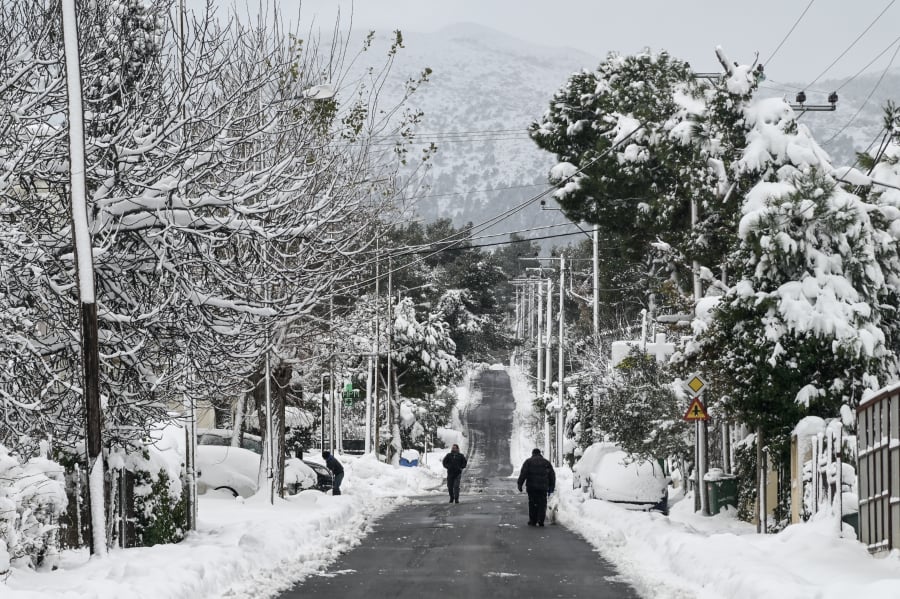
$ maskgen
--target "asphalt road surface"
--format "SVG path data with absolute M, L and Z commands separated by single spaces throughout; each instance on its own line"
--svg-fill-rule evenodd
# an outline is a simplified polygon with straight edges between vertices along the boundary
M 629 599 L 637 596 L 612 567 L 599 556 L 585 540 L 562 526 L 527 527 L 527 495 L 518 493 L 508 452 L 514 405 L 508 375 L 503 371 L 484 371 L 480 380 L 484 400 L 468 414 L 469 466 L 464 472 L 459 504 L 449 504 L 447 495 L 424 497 L 402 506 L 379 521 L 361 544 L 336 561 L 326 573 L 308 578 L 281 596 L 285 599 L 315 598 L 358 599 L 406 598 L 413 599 L 497 599 L 602 598 Z

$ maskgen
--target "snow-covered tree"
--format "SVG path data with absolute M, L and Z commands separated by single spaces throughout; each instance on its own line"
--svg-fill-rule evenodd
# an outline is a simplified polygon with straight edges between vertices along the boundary
M 838 184 L 826 156 L 783 99 L 747 100 L 742 107 L 747 141 L 733 167 L 735 177 L 754 178 L 757 183 L 742 196 L 741 218 L 737 232 L 739 243 L 728 258 L 727 269 L 732 278 L 726 292 L 704 318 L 695 323 L 696 341 L 687 346 L 687 355 L 714 381 L 712 391 L 722 399 L 722 408 L 742 422 L 761 429 L 769 442 L 783 452 L 791 429 L 803 415 L 835 416 L 843 405 L 855 407 L 865 389 L 876 389 L 896 368 L 897 354 L 888 347 L 886 332 L 896 326 L 896 308 L 882 301 L 894 293 L 900 272 L 896 258 L 898 216 L 897 209 L 864 201 Z M 746 82 L 746 70 L 736 69 L 728 83 L 737 87 Z
M 345 82 L 339 47 L 289 35 L 279 26 L 269 32 L 244 26 L 239 19 L 220 25 L 208 14 L 189 22 L 185 39 L 180 40 L 164 16 L 167 1 L 103 1 L 79 4 L 87 129 L 88 195 L 99 311 L 105 445 L 128 445 L 184 403 L 232 397 L 262 387 L 265 355 L 271 359 L 277 414 L 285 380 L 291 379 L 299 339 L 307 340 L 318 325 L 315 312 L 368 256 L 371 224 L 390 201 L 393 177 L 403 146 L 372 146 L 372 136 L 409 126 L 416 116 L 389 121 L 378 109 L 379 91 L 400 42 L 371 77 Z M 49 2 L 7 2 L 2 7 L 5 44 L 0 69 L 0 114 L 0 204 L 3 293 L 0 312 L 10 323 L 11 344 L 0 349 L 6 365 L 1 383 L 6 417 L 0 425 L 0 438 L 28 452 L 42 436 L 73 447 L 81 436 L 82 409 L 76 373 L 79 362 L 77 302 L 68 207 L 62 55 L 57 9 Z M 319 100 L 321 86 L 334 81 L 338 96 Z

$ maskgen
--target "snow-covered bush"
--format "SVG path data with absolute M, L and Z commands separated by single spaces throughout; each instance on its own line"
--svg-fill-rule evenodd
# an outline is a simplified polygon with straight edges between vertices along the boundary
M 133 502 L 130 508 L 134 537 L 127 539 L 127 545 L 146 546 L 180 541 L 184 535 L 186 520 L 186 497 L 183 491 L 181 476 L 183 459 L 181 445 L 175 435 L 183 434 L 179 427 L 167 427 L 160 432 L 154 443 L 114 450 L 109 453 L 108 464 L 115 477 L 130 475 L 133 482 Z
M 58 518 L 67 506 L 62 466 L 44 457 L 34 457 L 23 463 L 15 456 L 10 454 L 4 446 L 0 444 L 0 577 L 8 572 L 12 564 L 28 567 L 55 566 L 59 548 L 58 533 Z

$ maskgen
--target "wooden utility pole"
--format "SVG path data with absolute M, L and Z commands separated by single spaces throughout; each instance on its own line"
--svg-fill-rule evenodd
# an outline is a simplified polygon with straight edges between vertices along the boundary
M 62 0 L 62 18 L 68 102 L 70 189 L 74 244 L 80 301 L 83 381 L 86 425 L 86 446 L 88 467 L 91 540 L 91 554 L 104 556 L 107 552 L 107 543 L 105 519 L 105 471 L 102 450 L 102 415 L 99 398 L 99 352 L 98 327 L 90 228 L 87 206 L 85 170 L 84 120 L 79 51 L 79 42 L 75 0 Z

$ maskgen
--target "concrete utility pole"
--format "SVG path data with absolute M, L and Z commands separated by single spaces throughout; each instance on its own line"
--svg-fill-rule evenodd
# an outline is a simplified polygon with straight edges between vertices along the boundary
M 380 341 L 380 237 L 376 237 L 376 270 L 375 293 L 376 297 L 375 306 L 375 346 L 374 369 L 374 411 L 373 415 L 374 421 L 373 441 L 375 454 L 377 460 L 379 457 L 379 423 L 380 419 L 379 412 L 380 408 L 379 391 Z
M 565 318 L 564 309 L 565 287 L 565 258 L 563 254 L 560 257 L 560 279 L 559 302 L 559 339 L 558 362 L 558 371 L 557 375 L 559 383 L 558 391 L 559 407 L 559 412 L 557 416 L 557 462 L 556 466 L 561 466 L 563 461 L 565 420 L 565 411 L 564 402 L 565 398 L 564 369 L 564 338 Z
M 364 453 L 369 454 L 371 450 L 372 415 L 372 393 L 373 371 L 373 357 L 369 356 L 367 360 L 366 396 L 365 403 L 365 432 Z
M 388 286 L 387 293 L 387 348 L 386 371 L 386 393 L 385 416 L 385 422 L 390 432 L 390 437 L 392 443 L 393 440 L 393 429 L 390 410 L 391 406 L 392 392 L 392 335 L 393 329 L 392 306 L 392 260 L 389 256 Z M 390 462 L 391 443 L 389 443 L 387 447 L 385 456 L 386 462 Z
M 547 312 L 546 347 L 545 368 L 546 372 L 545 387 L 545 393 L 549 398 L 552 387 L 552 331 L 553 327 L 552 320 L 552 281 L 548 276 L 547 283 L 547 303 L 546 308 Z M 549 417 L 545 408 L 543 416 L 544 424 L 544 454 L 548 460 L 551 458 L 550 449 L 550 434 Z
M 593 332 L 595 345 L 599 348 L 599 226 L 595 224 L 593 230 L 593 234 L 592 238 L 593 244 L 593 254 L 592 258 L 593 274 Z
M 81 309 L 82 364 L 86 425 L 86 441 L 89 487 L 91 554 L 103 556 L 107 555 L 107 543 L 105 517 L 104 478 L 105 471 L 102 450 L 102 415 L 99 398 L 99 350 L 97 312 L 89 218 L 87 208 L 85 169 L 84 119 L 77 22 L 75 0 L 62 0 L 62 18 L 68 102 L 70 190 L 74 241 Z
M 543 347 L 542 339 L 543 335 L 543 280 L 538 278 L 537 285 L 537 325 L 536 348 L 536 394 L 539 398 L 542 395 Z
M 703 420 L 696 423 L 696 436 L 697 472 L 698 484 L 697 491 L 700 497 L 700 510 L 702 515 L 710 515 L 709 505 L 705 482 L 705 476 L 707 472 L 708 457 L 707 436 L 707 421 Z M 702 287 L 699 262 L 696 260 L 692 260 L 693 290 L 695 309 L 702 297 Z M 691 198 L 691 227 L 695 230 L 698 223 L 698 209 L 696 200 Z

